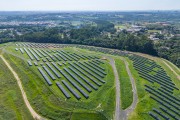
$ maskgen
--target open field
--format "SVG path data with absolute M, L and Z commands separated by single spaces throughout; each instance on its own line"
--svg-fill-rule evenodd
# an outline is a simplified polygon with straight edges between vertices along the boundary
M 115 24 L 115 28 L 118 29 L 127 29 L 129 27 L 126 25 L 117 24 L 116 26 Z
M 148 33 L 160 33 L 160 30 L 148 30 Z
M 3 120 L 13 119 L 24 120 L 33 120 L 32 116 L 31 115 L 26 107 L 25 103 L 24 103 L 21 95 L 20 90 L 17 84 L 15 79 L 8 68 L 7 67 L 4 63 L 0 57 L 0 90 L 0 107 L 1 105 L 0 114 L 0 119 Z

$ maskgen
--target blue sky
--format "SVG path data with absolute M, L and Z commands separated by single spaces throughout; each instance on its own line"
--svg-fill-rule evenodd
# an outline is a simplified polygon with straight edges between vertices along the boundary
M 27 10 L 25 11 L 40 10 L 47 10 L 45 11 L 51 10 L 55 11 L 56 10 L 60 11 L 73 10 L 81 11 L 82 10 L 95 10 L 95 11 L 99 10 L 103 11 L 104 10 L 180 10 L 180 0 L 1 0 L 0 3 L 0 11 L 14 11 L 12 10 L 18 11 Z

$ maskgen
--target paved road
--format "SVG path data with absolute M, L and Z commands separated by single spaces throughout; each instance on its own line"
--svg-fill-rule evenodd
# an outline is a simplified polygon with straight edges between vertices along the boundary
M 3 60 L 6 65 L 10 70 L 13 74 L 15 78 L 17 81 L 19 87 L 21 91 L 23 98 L 24 101 L 26 105 L 34 119 L 38 120 L 42 120 L 43 118 L 39 115 L 35 112 L 37 111 L 34 111 L 34 110 L 31 106 L 27 98 L 26 94 L 24 90 L 20 79 L 17 74 L 10 65 L 1 54 L 0 56 L 2 60 Z
M 138 101 L 138 97 L 137 92 L 135 81 L 133 77 L 129 68 L 129 64 L 128 63 L 125 59 L 126 58 L 121 58 L 121 60 L 123 60 L 125 64 L 127 72 L 129 76 L 131 82 L 133 93 L 133 103 L 130 105 L 132 106 L 130 106 L 126 109 L 123 111 L 125 115 L 123 119 L 124 120 L 126 120 L 128 115 L 132 112 L 134 111 L 132 110 L 134 110 L 136 106 Z

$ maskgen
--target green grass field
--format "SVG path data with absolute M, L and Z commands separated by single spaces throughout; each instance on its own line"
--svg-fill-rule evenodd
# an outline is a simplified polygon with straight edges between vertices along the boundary
M 114 26 L 116 27 L 114 28 L 119 29 L 126 29 L 128 27 L 125 25 L 118 24 Z
M 180 74 L 180 69 L 172 63 L 166 60 L 162 59 L 163 60 L 175 71 L 179 76 Z
M 22 98 L 20 90 L 15 79 L 8 68 L 7 67 L 4 63 L 0 57 L 0 60 L 0 94 L 0 120 L 8 120 L 12 119 L 23 120 L 33 120 L 33 119 L 30 113 L 26 107 Z
M 159 30 L 148 30 L 148 33 L 159 33 L 161 31 Z

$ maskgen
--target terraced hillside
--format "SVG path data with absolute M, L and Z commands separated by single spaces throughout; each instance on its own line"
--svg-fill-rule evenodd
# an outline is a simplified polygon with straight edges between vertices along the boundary
M 170 70 L 163 60 L 150 56 L 105 48 L 77 45 L 76 45 L 29 43 L 20 43 L 8 43 L 1 46 L 1 53 L 3 56 L 18 75 L 22 83 L 23 88 L 30 104 L 36 113 L 46 119 L 89 120 L 120 119 L 141 120 L 146 119 L 150 120 L 157 119 L 165 119 L 180 120 L 180 82 L 178 78 L 178 73 L 176 74 Z

